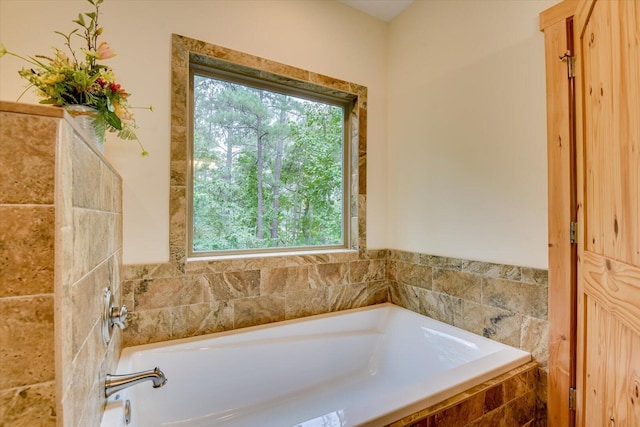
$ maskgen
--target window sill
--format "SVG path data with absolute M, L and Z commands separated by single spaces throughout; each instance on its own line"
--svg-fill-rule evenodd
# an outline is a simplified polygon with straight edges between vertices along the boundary
M 343 254 L 351 254 L 358 255 L 358 250 L 340 248 L 342 249 L 305 250 L 298 251 L 276 252 L 257 253 L 237 254 L 219 255 L 213 256 L 191 257 L 187 258 L 187 263 L 229 260 L 251 259 L 262 258 L 291 257 L 300 256 L 326 255 Z

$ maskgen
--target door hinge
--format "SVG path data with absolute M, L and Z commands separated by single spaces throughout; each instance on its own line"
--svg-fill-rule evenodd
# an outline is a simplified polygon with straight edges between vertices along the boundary
M 570 222 L 570 234 L 569 232 L 570 243 L 573 244 L 577 243 L 577 230 L 578 224 L 575 222 Z
M 569 388 L 569 409 L 575 411 L 576 409 L 576 390 L 574 387 L 570 387 L 572 388 Z
M 559 57 L 560 61 L 565 62 L 567 63 L 567 67 L 568 77 L 570 79 L 575 77 L 575 57 L 571 55 L 571 51 L 567 50 L 563 55 Z

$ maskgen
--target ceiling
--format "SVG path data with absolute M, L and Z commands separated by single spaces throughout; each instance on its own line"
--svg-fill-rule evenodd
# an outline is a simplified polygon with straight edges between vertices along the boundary
M 338 1 L 368 14 L 384 21 L 390 21 L 415 0 L 338 0 Z

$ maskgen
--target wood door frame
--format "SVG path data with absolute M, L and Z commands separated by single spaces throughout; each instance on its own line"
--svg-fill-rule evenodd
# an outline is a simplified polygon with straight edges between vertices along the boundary
M 548 292 L 549 344 L 547 403 L 547 418 L 550 426 L 575 426 L 575 411 L 570 409 L 569 389 L 576 387 L 577 307 L 577 247 L 570 239 L 571 223 L 577 223 L 577 181 L 575 115 L 575 83 L 567 74 L 567 65 L 560 62 L 560 57 L 568 51 L 570 56 L 575 57 L 572 29 L 572 23 L 578 0 L 566 0 L 540 13 L 540 30 L 545 32 L 545 48 L 547 91 L 547 125 L 549 244 L 549 288 Z

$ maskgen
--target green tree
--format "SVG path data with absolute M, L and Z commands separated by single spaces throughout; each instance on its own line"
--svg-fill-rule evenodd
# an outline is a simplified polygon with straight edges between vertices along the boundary
M 193 247 L 195 251 L 204 251 L 341 244 L 343 240 L 342 220 L 343 130 L 343 108 L 336 106 L 307 100 L 208 77 L 195 75 L 194 80 L 193 166 Z

